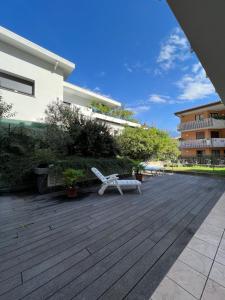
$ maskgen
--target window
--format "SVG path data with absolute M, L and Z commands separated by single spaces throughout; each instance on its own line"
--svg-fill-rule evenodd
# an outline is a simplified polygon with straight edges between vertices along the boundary
M 216 113 L 210 113 L 210 117 L 213 118 L 218 118 L 219 116 L 218 112 L 214 112 Z
M 204 139 L 205 137 L 205 133 L 203 132 L 196 132 L 196 139 Z
M 72 105 L 71 104 L 70 102 L 64 101 L 63 102 L 64 104 L 68 106 Z
M 205 153 L 205 151 L 203 150 L 198 150 L 196 151 L 197 157 L 203 157 Z
M 219 138 L 219 132 L 217 131 L 211 131 L 211 138 Z
M 17 77 L 13 75 L 8 74 L 0 71 L 0 88 L 4 88 L 12 91 L 22 93 L 28 95 L 34 95 L 34 81 L 31 81 Z
M 196 121 L 200 121 L 204 119 L 204 116 L 201 114 L 197 114 L 199 115 L 195 115 L 195 119 Z
M 220 155 L 220 150 L 212 150 L 212 156 L 217 157 L 221 156 Z

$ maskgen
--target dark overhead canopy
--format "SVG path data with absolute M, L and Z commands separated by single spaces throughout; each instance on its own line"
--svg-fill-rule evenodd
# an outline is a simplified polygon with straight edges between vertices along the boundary
M 225 105 L 225 0 L 167 0 L 168 3 L 189 40 L 191 47 L 195 52 L 214 86 L 216 91 L 219 95 L 224 103 Z

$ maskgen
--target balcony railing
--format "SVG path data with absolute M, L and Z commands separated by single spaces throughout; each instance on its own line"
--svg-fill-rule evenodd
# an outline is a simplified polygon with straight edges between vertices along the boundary
M 212 147 L 219 147 L 217 148 L 221 147 L 225 147 L 225 138 L 213 138 L 211 139 L 212 143 Z
M 205 119 L 196 121 L 184 122 L 179 124 L 178 126 L 178 130 L 181 131 L 189 131 L 201 129 L 208 128 L 214 128 L 216 129 L 225 128 L 225 120 L 221 120 L 212 118 L 207 118 Z
M 111 123 L 116 123 L 123 126 L 126 125 L 133 127 L 139 127 L 142 126 L 138 123 L 126 120 L 121 118 L 115 117 L 97 112 L 93 111 L 93 109 L 88 107 L 83 106 L 76 104 L 72 104 L 72 106 L 74 109 L 78 109 L 81 114 L 86 117 L 100 120 Z
M 211 156 L 202 155 L 204 156 L 199 156 L 189 157 L 191 156 L 185 157 L 181 157 L 180 162 L 183 166 L 188 166 L 203 165 L 207 165 L 208 167 L 217 166 L 224 167 L 225 165 L 225 156 L 209 155 Z
M 197 140 L 189 140 L 181 141 L 180 144 L 180 148 L 204 148 L 211 147 L 211 140 L 205 139 L 199 139 Z
M 213 138 L 211 139 L 204 139 L 190 140 L 180 141 L 180 148 L 184 149 L 185 148 L 190 148 L 194 149 L 199 148 L 218 148 L 225 147 L 225 138 Z

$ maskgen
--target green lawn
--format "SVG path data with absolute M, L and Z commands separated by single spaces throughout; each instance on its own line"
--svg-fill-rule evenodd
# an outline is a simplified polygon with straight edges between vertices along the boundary
M 165 169 L 169 170 L 180 171 L 191 172 L 208 173 L 214 174 L 223 175 L 225 176 L 225 167 L 215 167 L 215 168 L 204 166 L 184 166 L 180 166 L 178 167 L 169 167 Z

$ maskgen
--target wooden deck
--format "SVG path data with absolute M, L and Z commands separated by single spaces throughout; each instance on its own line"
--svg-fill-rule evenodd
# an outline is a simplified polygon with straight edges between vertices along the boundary
M 155 289 L 216 202 L 225 190 L 225 181 L 221 179 L 184 175 L 167 175 L 160 177 L 155 177 L 143 183 L 143 195 L 139 195 L 134 191 L 129 191 L 122 197 L 116 192 L 108 192 L 102 198 L 93 193 L 79 201 L 66 201 L 59 198 L 39 197 L 0 197 L 0 298 L 9 300 L 18 299 L 84 299 L 88 300 L 101 299 L 111 299 L 116 300 L 125 299 L 134 300 L 149 299 Z

